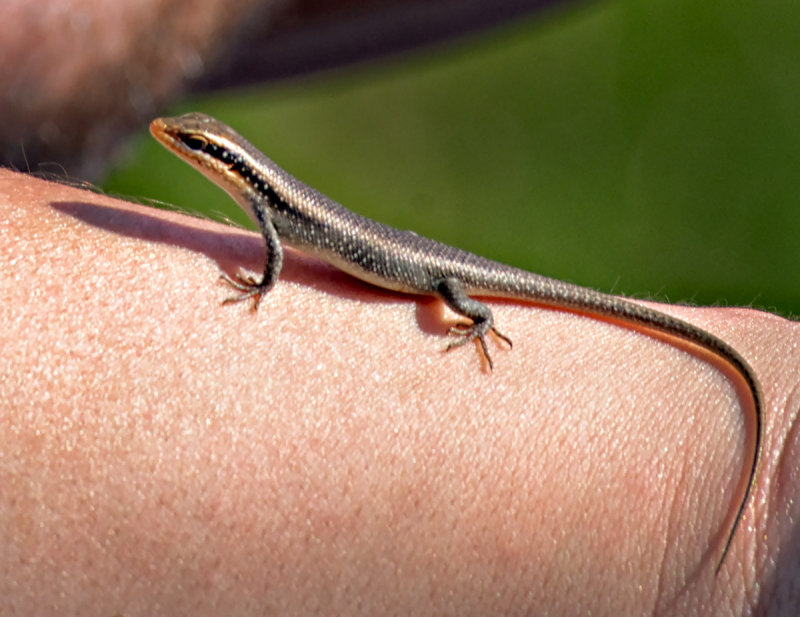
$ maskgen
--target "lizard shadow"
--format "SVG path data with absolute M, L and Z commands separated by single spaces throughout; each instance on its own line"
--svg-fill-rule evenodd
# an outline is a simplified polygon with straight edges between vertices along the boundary
M 143 206 L 119 207 L 79 201 L 55 201 L 50 204 L 53 209 L 94 227 L 122 236 L 179 247 L 205 256 L 214 261 L 222 272 L 233 276 L 240 268 L 258 274 L 262 271 L 265 251 L 263 239 L 254 232 L 165 210 L 158 210 L 152 214 L 145 211 Z M 318 259 L 285 247 L 280 279 L 312 288 L 325 293 L 360 302 L 405 303 L 411 296 L 383 289 L 359 280 Z M 415 318 L 421 330 L 429 334 L 443 335 L 454 322 L 446 317 L 444 305 L 440 300 L 425 296 L 417 296 Z

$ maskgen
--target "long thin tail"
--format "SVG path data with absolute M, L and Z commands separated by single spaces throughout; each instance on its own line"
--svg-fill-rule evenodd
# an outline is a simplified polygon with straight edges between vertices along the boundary
M 719 573 L 731 546 L 735 534 L 742 521 L 749 499 L 754 489 L 760 462 L 762 442 L 763 422 L 763 398 L 760 385 L 751 366 L 735 349 L 717 337 L 688 323 L 644 306 L 614 297 L 615 301 L 606 313 L 608 317 L 617 318 L 643 327 L 650 330 L 655 326 L 664 332 L 704 348 L 725 360 L 743 378 L 753 402 L 754 438 L 752 457 L 747 476 L 744 492 L 737 509 L 715 570 L 715 576 Z
M 640 304 L 584 287 L 569 285 L 543 277 L 536 276 L 534 280 L 528 280 L 529 285 L 521 284 L 517 296 L 562 309 L 573 309 L 577 312 L 603 317 L 635 326 L 649 335 L 660 339 L 662 334 L 681 339 L 706 350 L 721 358 L 736 370 L 744 381 L 753 403 L 754 435 L 752 458 L 747 475 L 744 493 L 738 506 L 714 574 L 719 572 L 731 546 L 733 538 L 741 523 L 750 497 L 754 489 L 761 457 L 764 404 L 760 385 L 751 366 L 735 349 L 714 335 L 686 322 Z

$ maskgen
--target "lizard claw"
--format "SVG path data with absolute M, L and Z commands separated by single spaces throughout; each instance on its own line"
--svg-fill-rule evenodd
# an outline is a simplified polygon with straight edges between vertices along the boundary
M 256 281 L 252 275 L 237 272 L 233 277 L 224 273 L 220 275 L 221 279 L 242 293 L 240 295 L 229 297 L 223 300 L 222 304 L 227 304 L 240 302 L 253 298 L 253 310 L 256 311 L 263 295 L 267 290 L 262 282 Z
M 486 360 L 490 371 L 493 371 L 493 362 L 486 343 L 486 332 L 490 331 L 507 344 L 510 349 L 513 345 L 511 339 L 501 333 L 493 326 L 487 329 L 484 323 L 468 323 L 462 322 L 452 326 L 447 333 L 453 338 L 447 346 L 446 351 L 462 346 L 471 341 L 477 341 Z

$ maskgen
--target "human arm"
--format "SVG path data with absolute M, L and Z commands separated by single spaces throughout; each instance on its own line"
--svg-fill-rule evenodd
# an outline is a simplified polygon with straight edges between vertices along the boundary
M 220 270 L 259 269 L 263 258 L 260 239 L 251 234 L 4 172 L 0 176 L 0 218 L 4 232 L 1 316 L 4 327 L 0 435 L 0 527 L 5 548 L 0 554 L 0 598 L 23 614 L 266 614 L 505 614 L 528 611 L 623 613 L 664 611 L 684 615 L 691 606 L 762 607 L 787 588 L 797 550 L 791 505 L 798 455 L 794 427 L 797 405 L 797 327 L 789 322 L 758 311 L 660 307 L 724 337 L 754 361 L 768 401 L 767 438 L 756 496 L 721 574 L 713 577 L 714 557 L 742 470 L 745 417 L 731 382 L 714 367 L 657 341 L 576 315 L 507 302 L 492 304 L 516 342 L 512 352 L 496 350 L 498 368 L 487 376 L 472 348 L 441 352 L 451 320 L 438 302 L 381 292 L 288 250 L 281 280 L 254 314 L 244 306 L 219 306 L 229 290 L 215 282 Z

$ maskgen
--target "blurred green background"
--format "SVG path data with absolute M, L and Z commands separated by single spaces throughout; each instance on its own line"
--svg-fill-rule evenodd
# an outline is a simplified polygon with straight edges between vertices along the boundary
M 800 6 L 797 2 L 713 3 L 683 0 L 617 0 L 556 9 L 481 35 L 404 56 L 284 83 L 193 98 L 168 112 L 204 111 L 232 125 L 289 172 L 357 212 L 535 272 L 625 295 L 699 304 L 751 305 L 791 316 L 800 314 L 799 236 L 800 230 Z M 249 224 L 235 204 L 207 180 L 156 144 L 144 130 L 127 158 L 102 187 L 112 193 L 166 201 L 188 211 Z

